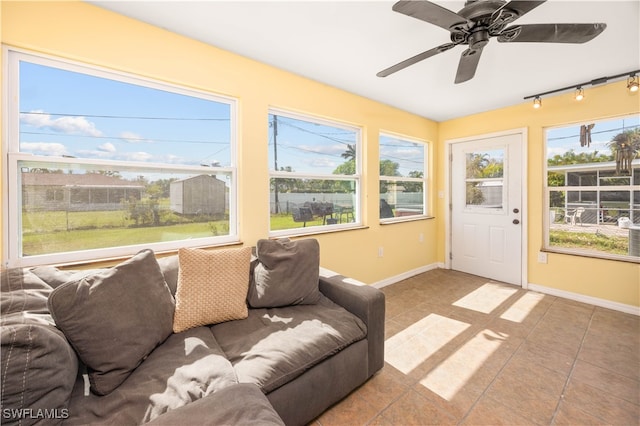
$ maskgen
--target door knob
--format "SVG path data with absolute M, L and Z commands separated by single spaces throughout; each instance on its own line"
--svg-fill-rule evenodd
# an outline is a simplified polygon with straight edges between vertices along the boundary
M 512 223 L 516 225 L 520 223 L 521 222 L 517 219 L 514 219 Z
M 514 208 L 513 211 L 513 213 L 517 213 L 515 214 L 519 213 L 519 209 L 518 208 Z

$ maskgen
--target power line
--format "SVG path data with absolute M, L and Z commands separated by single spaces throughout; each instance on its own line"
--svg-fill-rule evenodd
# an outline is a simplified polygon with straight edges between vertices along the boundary
M 348 145 L 356 141 L 351 141 L 340 139 L 333 137 L 317 132 L 312 131 L 292 124 L 285 121 L 280 121 L 279 124 L 291 127 L 300 131 L 304 132 L 336 142 L 344 145 Z
M 65 116 L 72 117 L 82 117 L 99 118 L 122 119 L 151 120 L 162 120 L 185 121 L 230 121 L 230 118 L 194 118 L 172 117 L 159 117 L 137 116 L 128 116 L 106 115 L 78 114 L 58 113 L 40 112 L 36 111 L 22 112 L 21 110 L 20 114 L 31 115 Z
M 66 134 L 62 136 L 65 137 L 87 138 L 102 139 L 127 140 L 131 141 L 152 143 L 156 142 L 175 143 L 205 144 L 222 144 L 229 145 L 230 141 L 213 141 L 191 140 L 183 140 L 161 139 L 138 138 L 134 137 L 110 136 L 77 135 L 73 134 Z M 55 136 L 60 137 L 61 135 L 57 133 L 35 132 L 21 131 L 20 134 L 44 135 L 49 136 Z
M 630 126 L 625 126 L 617 128 L 612 129 L 608 129 L 595 132 L 591 132 L 592 135 L 597 134 L 601 134 L 613 132 L 616 132 L 635 129 L 640 128 L 640 125 L 632 125 Z M 561 136 L 551 138 L 547 138 L 547 141 L 554 141 L 559 140 L 576 138 L 580 138 L 580 134 L 575 134 L 577 135 Z

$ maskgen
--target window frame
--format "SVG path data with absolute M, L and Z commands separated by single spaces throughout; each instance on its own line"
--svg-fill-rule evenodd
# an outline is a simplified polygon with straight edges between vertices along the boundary
M 3 161 L 3 202 L 8 208 L 3 216 L 3 263 L 9 267 L 24 267 L 45 264 L 68 264 L 92 262 L 120 258 L 132 255 L 144 248 L 150 248 L 157 252 L 174 251 L 181 247 L 206 247 L 239 243 L 237 148 L 238 121 L 237 117 L 238 101 L 233 98 L 136 75 L 57 57 L 4 46 L 2 50 L 4 63 L 3 72 L 3 90 L 7 95 L 3 101 L 3 141 L 2 145 Z M 20 151 L 20 106 L 19 91 L 20 65 L 22 61 L 149 88 L 229 105 L 229 136 L 230 166 L 216 167 L 116 160 L 102 160 L 91 158 L 73 158 L 37 155 Z M 67 166 L 109 170 L 147 172 L 209 174 L 215 172 L 229 176 L 228 196 L 229 218 L 229 235 L 186 239 L 91 249 L 24 256 L 22 252 L 22 230 L 21 217 L 22 193 L 19 161 L 40 162 L 56 167 Z
M 635 263 L 640 263 L 640 257 L 605 252 L 601 251 L 552 245 L 550 240 L 551 234 L 551 215 L 552 209 L 551 204 L 552 192 L 565 192 L 565 206 L 570 192 L 578 193 L 595 192 L 596 196 L 596 226 L 601 223 L 600 213 L 604 211 L 604 207 L 600 206 L 601 193 L 616 191 L 629 193 L 629 208 L 634 205 L 634 192 L 640 191 L 640 185 L 634 185 L 633 179 L 640 171 L 640 163 L 637 159 L 632 162 L 632 173 L 618 178 L 629 178 L 629 185 L 603 185 L 602 182 L 616 177 L 607 176 L 603 177 L 600 169 L 610 164 L 606 162 L 598 163 L 586 163 L 585 167 L 580 167 L 581 164 L 569 165 L 564 166 L 565 169 L 576 169 L 565 171 L 565 184 L 561 186 L 549 186 L 549 172 L 559 173 L 555 169 L 562 169 L 563 166 L 549 166 L 548 162 L 549 140 L 548 136 L 551 131 L 573 127 L 579 127 L 581 123 L 567 123 L 543 128 L 544 148 L 543 175 L 543 232 L 542 251 L 546 252 L 609 260 L 625 261 Z M 570 173 L 586 172 L 594 172 L 596 181 L 594 185 L 572 185 L 566 181 Z M 640 113 L 621 116 L 586 120 L 583 122 L 608 122 L 640 117 Z M 599 152 L 594 147 L 591 152 Z
M 378 161 L 378 170 L 381 159 L 380 141 L 382 136 L 401 140 L 405 142 L 418 144 L 423 146 L 424 153 L 423 164 L 424 169 L 422 178 L 417 178 L 398 176 L 391 176 L 379 175 L 378 184 L 378 190 L 382 181 L 401 182 L 411 182 L 422 183 L 423 187 L 423 212 L 420 214 L 405 216 L 386 218 L 379 217 L 380 224 L 385 225 L 410 221 L 429 219 L 433 218 L 431 211 L 430 195 L 431 193 L 429 174 L 430 170 L 429 164 L 431 143 L 428 141 L 396 133 L 384 131 L 380 131 L 378 137 L 379 150 Z M 380 205 L 381 193 L 378 193 L 378 205 Z
M 275 107 L 269 107 L 267 117 L 273 115 L 337 128 L 356 133 L 355 144 L 356 154 L 355 158 L 356 164 L 354 175 L 324 174 L 300 172 L 275 171 L 272 164 L 268 164 L 269 176 L 268 182 L 269 228 L 268 236 L 273 238 L 308 235 L 354 229 L 363 228 L 362 211 L 361 207 L 363 194 L 362 187 L 362 139 L 363 131 L 362 127 L 330 119 L 322 118 L 310 114 L 291 111 Z M 271 229 L 271 179 L 301 179 L 347 181 L 355 181 L 354 210 L 354 221 L 347 223 L 327 224 L 298 228 L 292 228 L 275 230 Z

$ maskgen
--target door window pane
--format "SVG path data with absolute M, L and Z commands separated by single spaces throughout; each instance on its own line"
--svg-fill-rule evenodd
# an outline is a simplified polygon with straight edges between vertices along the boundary
M 466 154 L 466 203 L 467 207 L 495 209 L 502 209 L 504 200 L 503 188 L 504 186 L 504 149 L 497 149 L 495 150 L 474 152 Z

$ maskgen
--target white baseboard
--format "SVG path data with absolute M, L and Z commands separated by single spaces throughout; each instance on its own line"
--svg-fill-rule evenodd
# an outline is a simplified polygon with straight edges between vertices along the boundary
M 608 300 L 585 295 L 534 284 L 529 283 L 527 289 L 541 293 L 568 299 L 601 307 L 618 311 L 638 316 L 640 316 L 640 307 L 625 304 Z
M 371 284 L 374 288 L 381 288 L 395 283 L 412 277 L 414 276 L 431 270 L 445 267 L 444 263 L 435 263 L 423 266 L 382 280 Z

